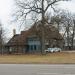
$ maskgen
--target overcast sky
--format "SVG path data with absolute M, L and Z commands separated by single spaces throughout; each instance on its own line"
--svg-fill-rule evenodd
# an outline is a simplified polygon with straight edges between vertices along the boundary
M 12 34 L 12 29 L 16 28 L 16 26 L 15 25 L 10 23 L 12 16 L 11 16 L 14 9 L 15 9 L 14 4 L 14 0 L 0 0 L 0 21 L 1 19 L 3 26 L 4 24 L 4 28 L 6 28 L 8 32 L 9 35 L 9 32 L 11 36 Z M 68 3 L 65 2 L 60 4 L 60 7 L 68 10 L 72 12 L 73 13 L 75 13 L 75 0 L 70 1 L 72 2 L 66 2 Z

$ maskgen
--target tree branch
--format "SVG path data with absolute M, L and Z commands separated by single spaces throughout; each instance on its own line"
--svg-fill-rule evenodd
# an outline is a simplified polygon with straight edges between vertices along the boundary
M 54 1 L 49 4 L 48 5 L 45 10 L 45 13 L 49 7 L 50 6 L 59 1 L 59 0 L 58 1 L 56 0 Z

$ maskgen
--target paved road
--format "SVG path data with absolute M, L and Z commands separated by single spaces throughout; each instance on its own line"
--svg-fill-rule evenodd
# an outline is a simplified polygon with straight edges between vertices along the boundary
M 75 75 L 75 65 L 45 65 L 41 64 L 37 65 L 33 64 L 0 64 L 0 75 Z

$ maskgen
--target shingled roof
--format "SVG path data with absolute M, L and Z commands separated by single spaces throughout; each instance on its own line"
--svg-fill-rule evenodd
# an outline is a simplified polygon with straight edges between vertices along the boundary
M 63 38 L 56 27 L 51 25 L 52 24 L 49 24 L 45 23 L 44 26 L 44 31 L 45 39 L 53 39 L 62 40 Z M 42 31 L 42 24 L 40 20 L 39 22 L 34 24 L 30 29 L 30 36 L 33 35 L 35 35 L 41 37 L 42 33 L 41 29 Z
M 19 40 L 19 36 L 21 35 L 17 34 L 15 35 L 9 40 L 7 44 L 8 46 L 11 45 L 16 45 L 16 43 L 15 42 Z
M 39 22 L 38 22 L 33 25 L 32 25 L 30 29 L 25 31 L 21 31 L 21 34 L 17 34 L 12 37 L 7 44 L 7 46 L 13 45 L 11 46 L 18 45 L 26 45 L 26 39 L 30 36 L 34 36 L 35 35 L 40 38 L 42 34 L 41 32 L 42 24 L 40 20 Z M 49 24 L 44 23 L 46 24 L 44 24 L 44 29 L 45 39 L 51 39 L 62 40 L 63 39 L 59 32 L 58 32 L 57 28 L 56 28 L 53 26 Z

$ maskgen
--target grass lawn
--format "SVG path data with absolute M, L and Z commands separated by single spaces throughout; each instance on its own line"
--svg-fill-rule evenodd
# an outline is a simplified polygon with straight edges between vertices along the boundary
M 51 53 L 44 55 L 39 54 L 35 55 L 30 54 L 26 55 L 0 55 L 0 63 L 3 64 L 43 64 L 41 63 L 46 64 L 75 64 L 75 51 L 74 53 L 62 52 L 60 53 Z

